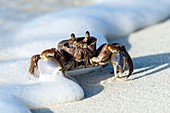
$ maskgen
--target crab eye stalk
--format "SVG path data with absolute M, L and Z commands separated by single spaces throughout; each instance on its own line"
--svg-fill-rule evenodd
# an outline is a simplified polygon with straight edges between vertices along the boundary
M 73 42 L 76 38 L 75 39 L 75 34 L 73 32 L 71 35 L 71 39 Z
M 86 37 L 90 38 L 88 37 L 90 37 L 90 32 L 88 31 L 86 31 Z

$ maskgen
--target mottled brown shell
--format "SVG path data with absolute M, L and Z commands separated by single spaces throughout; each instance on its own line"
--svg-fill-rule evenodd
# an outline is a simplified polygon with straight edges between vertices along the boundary
M 80 59 L 89 59 L 94 56 L 96 56 L 96 43 L 97 39 L 94 37 L 90 37 L 87 42 L 83 42 L 83 39 L 86 37 L 79 37 L 77 38 L 76 39 L 76 43 L 78 44 L 76 44 L 71 40 L 64 40 L 58 43 L 58 50 L 68 57 L 70 58 L 72 57 L 73 59 L 75 55 L 78 59 L 82 58 Z M 77 55 L 81 55 L 81 53 L 84 55 L 80 56 Z M 86 53 L 88 54 L 85 54 Z

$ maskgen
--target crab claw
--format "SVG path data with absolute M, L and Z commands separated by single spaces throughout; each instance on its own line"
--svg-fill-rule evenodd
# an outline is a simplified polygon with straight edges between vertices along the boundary
M 130 56 L 126 57 L 124 57 L 125 63 L 128 65 L 129 73 L 126 78 L 127 78 L 132 74 L 133 70 L 133 64 L 132 60 Z M 125 70 L 126 66 L 124 66 L 123 68 L 123 72 Z M 128 53 L 128 55 L 129 55 L 129 54 Z
M 38 68 L 38 60 L 40 59 L 40 55 L 38 54 L 31 57 L 31 58 L 29 71 L 31 74 L 35 74 L 34 73 L 35 68 Z
M 127 65 L 128 67 L 129 73 L 128 74 L 126 78 L 127 78 L 132 74 L 133 70 L 134 69 L 132 60 L 130 56 L 126 50 L 125 46 L 122 45 L 118 43 L 114 43 L 111 45 L 113 45 L 117 46 L 120 50 L 120 52 L 123 56 L 124 57 L 124 61 L 123 70 L 122 71 L 124 72 L 126 68 Z

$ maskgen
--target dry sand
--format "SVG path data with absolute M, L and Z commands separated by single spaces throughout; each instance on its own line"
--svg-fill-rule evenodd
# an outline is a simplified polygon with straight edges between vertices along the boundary
M 106 73 L 112 70 L 111 65 L 107 66 L 102 69 L 95 72 L 80 76 L 76 77 L 76 78 L 84 89 L 86 96 L 86 98 L 81 101 L 66 104 L 62 104 L 51 108 L 46 108 L 39 110 L 33 110 L 34 113 L 39 113 L 37 112 L 46 113 L 92 113 L 90 112 L 97 113 L 166 113 L 170 112 L 170 85 L 169 87 L 170 79 L 170 44 L 169 46 L 170 38 L 170 21 L 167 21 L 160 24 L 152 26 L 148 28 L 138 31 L 127 37 L 115 40 L 118 42 L 125 44 L 129 51 L 129 52 L 133 59 L 135 70 L 129 81 L 124 81 L 120 79 L 115 81 L 109 82 L 112 76 Z

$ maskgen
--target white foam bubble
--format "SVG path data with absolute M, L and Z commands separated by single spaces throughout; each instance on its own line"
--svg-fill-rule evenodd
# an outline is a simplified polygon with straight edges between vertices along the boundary
M 84 92 L 82 88 L 75 82 L 72 80 L 65 77 L 62 72 L 59 72 L 59 67 L 55 62 L 47 60 L 39 60 L 38 63 L 40 74 L 40 79 L 33 83 L 25 84 L 20 84 L 1 86 L 0 88 L 0 92 L 4 94 L 10 94 L 15 96 L 23 103 L 30 108 L 40 108 L 53 105 L 57 105 L 56 104 L 68 102 L 81 100 L 84 96 Z

